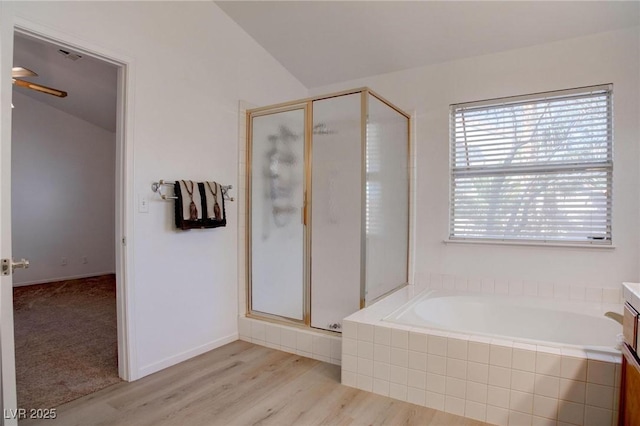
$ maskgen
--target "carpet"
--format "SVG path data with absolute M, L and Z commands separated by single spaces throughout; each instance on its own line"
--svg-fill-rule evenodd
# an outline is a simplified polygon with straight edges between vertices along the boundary
M 94 392 L 121 381 L 118 376 L 117 362 L 116 288 L 115 274 L 14 288 L 14 318 L 18 407 L 26 409 L 51 408 L 80 397 Z

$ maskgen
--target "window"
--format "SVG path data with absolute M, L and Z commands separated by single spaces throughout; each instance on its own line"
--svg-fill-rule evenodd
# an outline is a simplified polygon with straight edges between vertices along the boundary
M 611 245 L 612 136 L 611 84 L 547 93 L 452 105 L 450 117 L 451 152 L 450 239 L 579 243 Z

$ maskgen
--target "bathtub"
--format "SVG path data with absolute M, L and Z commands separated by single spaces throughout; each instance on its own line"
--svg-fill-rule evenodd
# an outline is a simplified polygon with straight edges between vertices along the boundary
M 386 321 L 413 326 L 460 332 L 465 334 L 496 337 L 533 344 L 580 348 L 618 354 L 617 346 L 622 329 L 620 324 L 612 319 L 604 316 L 605 311 L 600 303 L 574 302 L 518 296 L 507 296 L 483 294 L 472 294 L 443 290 L 428 290 L 385 318 Z
M 457 292 L 452 290 L 428 289 L 416 295 L 414 287 L 408 286 L 343 320 L 342 347 L 342 384 L 415 404 L 498 425 L 550 425 L 563 424 L 605 426 L 617 424 L 621 357 L 616 347 L 621 329 L 620 324 L 604 316 L 605 311 L 622 312 L 622 306 L 529 297 Z

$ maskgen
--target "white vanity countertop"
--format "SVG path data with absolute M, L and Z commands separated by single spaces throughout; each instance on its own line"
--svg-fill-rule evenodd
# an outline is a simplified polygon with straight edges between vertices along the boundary
M 623 283 L 623 296 L 626 302 L 630 303 L 636 310 L 640 310 L 640 283 Z

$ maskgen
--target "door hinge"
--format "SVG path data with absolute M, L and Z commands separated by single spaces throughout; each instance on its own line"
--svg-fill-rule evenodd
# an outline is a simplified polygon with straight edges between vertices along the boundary
M 122 240 L 122 245 L 126 245 L 126 237 L 123 237 Z
M 10 259 L 2 259 L 1 262 L 1 275 L 4 276 L 10 275 L 11 271 L 11 263 Z

